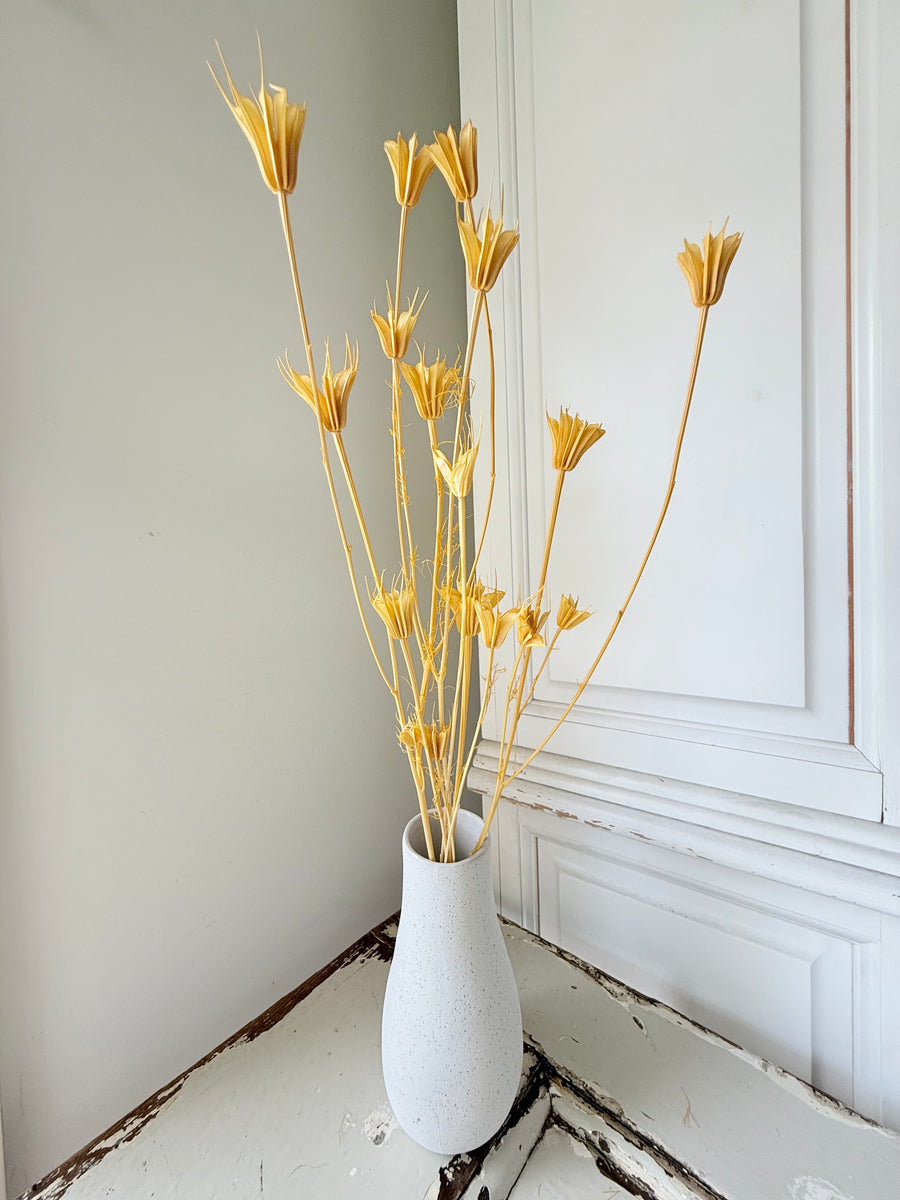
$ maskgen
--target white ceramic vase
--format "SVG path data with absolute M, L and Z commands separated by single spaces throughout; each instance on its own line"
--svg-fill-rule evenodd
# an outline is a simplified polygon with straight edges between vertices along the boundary
M 523 1064 L 522 1022 L 517 988 L 496 913 L 488 843 L 472 856 L 483 823 L 480 818 L 464 810 L 458 816 L 455 864 L 440 864 L 428 859 L 421 819 L 411 819 L 402 837 L 403 883 L 401 917 L 384 1001 L 382 1036 L 382 1063 L 387 1094 L 400 1127 L 422 1147 L 447 1155 L 470 1151 L 483 1144 L 503 1125 L 515 1099 Z M 440 845 L 439 826 L 431 822 L 435 847 Z

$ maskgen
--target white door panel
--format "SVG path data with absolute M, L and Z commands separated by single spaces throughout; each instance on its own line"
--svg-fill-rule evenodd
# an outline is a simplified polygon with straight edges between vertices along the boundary
M 505 197 L 521 219 L 520 257 L 503 296 L 521 315 L 520 345 L 505 345 L 523 394 L 509 455 L 519 457 L 523 484 L 509 504 L 512 554 L 490 564 L 512 591 L 528 594 L 535 581 L 552 489 L 544 411 L 566 405 L 605 425 L 608 435 L 567 480 L 549 579 L 551 597 L 570 591 L 595 608 L 595 617 L 563 639 L 529 709 L 523 742 L 539 741 L 595 654 L 631 583 L 661 504 L 692 351 L 696 315 L 675 258 L 685 235 L 695 240 L 729 214 L 746 235 L 722 302 L 713 311 L 672 512 L 631 607 L 574 720 L 553 747 L 574 757 L 641 768 L 676 778 L 878 820 L 882 803 L 881 775 L 852 742 L 848 547 L 844 8 L 840 0 L 802 3 L 640 0 L 628 6 L 537 0 L 511 6 L 505 33 L 511 69 L 498 83 L 515 174 Z
M 900 702 L 900 416 L 898 352 L 900 62 L 900 9 L 877 0 L 634 0 L 624 4 L 569 0 L 458 0 L 463 114 L 478 124 L 482 180 L 503 180 L 506 218 L 520 220 L 520 244 L 490 301 L 498 364 L 498 481 L 484 566 L 513 596 L 535 587 L 554 483 L 544 411 L 568 407 L 604 424 L 608 434 L 567 479 L 548 579 L 552 603 L 569 591 L 596 612 L 555 651 L 520 724 L 521 757 L 542 741 L 600 646 L 632 582 L 662 503 L 689 369 L 697 314 L 675 259 L 682 245 L 725 220 L 745 235 L 720 304 L 713 308 L 673 504 L 653 556 L 613 645 L 570 718 L 543 755 L 508 790 L 494 839 L 500 897 L 505 913 L 800 1073 L 876 1117 L 900 1123 L 900 950 Z M 487 722 L 471 785 L 489 792 L 502 726 L 496 708 Z M 475 363 L 474 414 L 487 402 L 487 363 Z M 486 496 L 486 461 L 480 462 L 475 493 Z

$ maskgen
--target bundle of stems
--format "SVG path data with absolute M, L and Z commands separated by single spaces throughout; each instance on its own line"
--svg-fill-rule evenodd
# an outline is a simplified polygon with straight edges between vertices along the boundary
M 387 285 L 386 310 L 371 313 L 381 350 L 390 363 L 390 403 L 396 543 L 388 558 L 376 556 L 343 437 L 350 393 L 357 376 L 359 352 L 346 336 L 343 368 L 335 371 L 327 342 L 321 374 L 316 372 L 287 198 L 296 186 L 299 147 L 305 124 L 306 106 L 289 102 L 284 88 L 266 84 L 260 47 L 260 86 L 257 95 L 239 93 L 221 54 L 227 90 L 212 71 L 217 86 L 252 147 L 265 182 L 277 198 L 298 315 L 307 371 L 296 371 L 286 355 L 277 361 L 283 377 L 315 413 L 323 469 L 362 631 L 395 710 L 399 743 L 409 763 L 430 859 L 451 862 L 455 859 L 455 827 L 466 780 L 492 696 L 501 697 L 500 757 L 495 786 L 477 849 L 483 844 L 503 792 L 545 746 L 574 707 L 598 667 L 630 603 L 654 547 L 671 501 L 710 309 L 719 299 L 742 235 L 707 232 L 701 246 L 687 242 L 677 259 L 687 279 L 698 322 L 688 383 L 667 486 L 659 516 L 632 583 L 591 665 L 545 738 L 512 766 L 520 721 L 559 638 L 592 616 L 570 595 L 561 596 L 550 635 L 545 586 L 563 490 L 568 474 L 606 431 L 562 407 L 555 418 L 547 414 L 555 483 L 539 575 L 531 595 L 504 606 L 505 593 L 478 574 L 496 485 L 495 370 L 489 295 L 518 240 L 518 228 L 504 227 L 502 205 L 496 218 L 490 208 L 477 220 L 472 206 L 478 190 L 477 133 L 471 123 L 434 135 L 434 142 L 419 147 L 417 135 L 385 142 L 400 212 L 395 279 Z M 434 168 L 444 177 L 455 201 L 456 219 L 471 297 L 468 341 L 452 367 L 440 353 L 428 362 L 422 349 L 408 361 L 413 331 L 425 300 L 401 301 L 408 221 Z M 409 396 L 426 428 L 434 472 L 434 539 L 425 558 L 415 543 L 404 448 L 404 402 Z M 489 482 L 482 513 L 476 523 L 471 512 L 473 473 L 486 432 L 475 433 L 467 419 L 474 349 L 479 335 L 486 339 L 489 380 L 487 443 Z M 341 479 L 364 552 L 363 577 L 354 558 L 335 478 Z M 511 634 L 517 642 L 512 665 L 503 672 L 494 657 Z M 441 842 L 436 847 L 429 814 L 437 819 Z M 481 688 L 478 700 L 476 650 L 479 654 Z

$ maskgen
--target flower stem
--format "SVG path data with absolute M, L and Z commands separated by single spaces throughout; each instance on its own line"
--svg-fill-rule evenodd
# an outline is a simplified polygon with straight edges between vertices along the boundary
M 322 461 L 340 538 L 343 547 L 350 580 L 363 630 L 377 667 L 387 687 L 397 699 L 396 690 L 390 683 L 374 645 L 363 608 L 352 559 L 352 550 L 346 534 L 338 502 L 321 413 L 316 404 L 316 414 Z M 278 192 L 280 212 L 294 288 L 295 295 L 309 373 L 314 394 L 318 386 L 299 276 L 286 193 Z
M 361 535 L 373 577 L 373 583 L 377 585 L 380 579 L 380 575 L 377 568 L 371 543 L 359 500 L 341 432 L 333 435 L 344 474 L 346 483 Z
M 490 401 L 489 408 L 490 462 L 489 484 L 481 532 L 472 564 L 470 575 L 473 583 L 476 577 L 477 567 L 487 532 L 492 506 L 496 475 L 495 412 L 495 398 L 496 384 L 494 347 L 487 298 L 485 297 L 484 311 L 489 360 L 489 381 Z
M 632 584 L 593 663 L 572 697 L 547 734 L 510 775 L 505 775 L 510 753 L 500 765 L 491 806 L 484 828 L 473 853 L 480 849 L 496 811 L 502 793 L 530 764 L 543 749 L 566 719 L 583 693 L 613 638 L 637 588 L 666 516 L 674 490 L 679 462 L 692 402 L 708 316 L 708 306 L 704 305 L 700 310 L 688 386 L 675 446 L 668 484 L 660 512 L 648 545 Z

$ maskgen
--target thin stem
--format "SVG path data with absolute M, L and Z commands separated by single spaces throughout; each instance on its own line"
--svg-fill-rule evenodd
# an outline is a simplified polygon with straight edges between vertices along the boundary
M 428 689 L 433 681 L 438 691 L 441 724 L 443 718 L 442 689 L 438 666 L 435 639 L 437 622 L 439 581 L 442 562 L 443 502 L 443 481 L 439 471 L 435 468 L 436 499 L 434 556 L 432 562 L 431 592 L 428 631 L 424 638 L 428 671 L 423 673 L 422 688 L 422 702 L 424 703 Z M 438 444 L 434 419 L 428 419 L 428 425 L 430 446 L 433 456 Z
M 478 290 L 475 294 L 472 316 L 469 329 L 463 370 L 460 381 L 459 401 L 453 451 L 452 461 L 456 461 L 459 452 L 464 408 L 468 398 L 468 392 L 471 368 L 478 325 L 482 307 L 485 301 L 485 293 Z
M 445 569 L 445 591 L 443 607 L 443 630 L 441 642 L 441 657 L 439 673 L 442 686 L 439 691 L 439 706 L 441 723 L 445 721 L 445 702 L 443 682 L 446 680 L 452 616 L 450 604 L 450 594 L 453 587 L 453 548 L 455 508 L 452 501 L 452 496 L 448 494 L 448 506 Z
M 551 549 L 554 536 L 563 486 L 567 472 L 558 469 L 554 494 L 545 542 L 544 552 L 540 576 L 537 590 L 535 604 L 538 610 L 540 609 L 549 563 Z
M 488 303 L 485 296 L 484 312 L 489 358 L 489 378 L 490 400 L 489 426 L 490 440 L 490 464 L 489 485 L 482 527 L 471 570 L 471 577 L 474 582 L 488 527 L 492 506 L 496 475 L 495 412 L 495 365 L 494 348 Z
M 434 470 L 436 489 L 435 543 L 432 576 L 432 590 L 429 626 L 429 641 L 433 646 L 436 622 L 440 571 L 442 563 L 443 495 L 443 480 L 439 470 L 435 466 Z M 438 448 L 435 419 L 428 419 L 429 440 L 433 458 Z
M 398 362 L 394 358 L 392 365 L 391 431 L 393 444 L 393 457 L 396 517 L 399 553 L 402 577 L 408 584 L 409 574 L 407 556 L 407 546 L 404 535 L 402 508 L 403 481 L 401 476 L 402 442 L 400 406 L 401 404 Z
M 560 468 L 558 471 L 545 540 L 544 552 L 538 586 L 532 604 L 534 610 L 539 618 L 551 551 L 566 472 Z M 507 761 L 516 736 L 521 716 L 528 702 L 524 695 L 526 682 L 533 652 L 529 645 L 524 652 L 519 679 L 518 690 L 508 736 Z M 533 694 L 535 679 L 529 697 Z
M 399 554 L 402 574 L 405 583 L 409 585 L 411 573 L 407 555 L 412 553 L 412 540 L 405 541 L 403 516 L 406 497 L 405 477 L 403 466 L 402 413 L 400 375 L 398 359 L 391 358 L 391 386 L 392 390 L 391 427 L 393 444 L 394 466 L 395 501 Z M 393 301 L 395 320 L 399 310 L 399 297 L 409 209 L 401 205 L 401 212 L 398 241 L 396 280 Z M 406 528 L 408 533 L 409 524 L 407 512 Z
M 395 485 L 397 493 L 398 523 L 402 512 L 408 555 L 408 566 L 403 551 L 404 530 L 400 528 L 401 560 L 404 577 L 409 585 L 414 573 L 414 547 L 409 508 L 409 500 L 405 472 L 402 424 L 402 394 L 398 359 L 394 358 L 392 362 L 392 373 L 395 461 Z M 400 312 L 400 295 L 409 209 L 405 204 L 401 209 L 394 302 L 394 317 Z
M 457 773 L 455 792 L 453 802 L 453 811 L 454 829 L 456 816 L 460 806 L 464 781 L 468 774 L 477 746 L 478 739 L 485 717 L 492 690 L 492 677 L 495 646 L 490 646 L 485 681 L 485 688 L 481 706 L 472 737 L 469 750 L 463 770 Z
M 538 745 L 510 775 L 506 776 L 509 755 L 499 771 L 490 810 L 481 835 L 473 853 L 482 845 L 504 789 L 518 777 L 544 748 L 568 716 L 583 693 L 607 649 L 637 588 L 664 521 L 674 490 L 679 462 L 692 402 L 708 316 L 708 306 L 702 306 L 700 310 L 687 392 L 675 445 L 668 485 L 659 515 L 648 545 L 632 584 L 600 649 L 583 680 L 551 729 Z
M 421 818 L 429 857 L 430 861 L 436 861 L 436 857 L 431 830 L 426 797 L 424 787 L 424 778 L 421 771 L 421 767 L 417 760 L 418 752 L 414 749 L 407 749 L 407 755 L 412 775 L 415 783 Z M 417 762 L 414 767 L 414 758 Z
M 510 756 L 511 738 L 507 747 L 507 731 L 510 712 L 510 704 L 518 676 L 519 669 L 524 651 L 523 646 L 519 643 L 511 670 L 503 708 L 503 724 L 500 737 L 500 776 L 505 772 L 505 768 Z
M 463 770 L 463 763 L 465 751 L 465 725 L 468 712 L 468 702 L 471 680 L 472 645 L 474 638 L 466 638 L 462 692 L 462 700 L 457 742 L 456 779 L 456 791 L 459 795 L 464 785 L 465 776 Z
M 380 674 L 390 691 L 394 692 L 378 656 L 366 619 L 352 561 L 352 550 L 347 537 L 338 502 L 327 446 L 321 412 L 316 404 L 316 415 L 322 461 L 334 513 L 358 612 L 366 638 Z M 313 392 L 317 391 L 318 386 L 299 276 L 297 261 L 286 194 L 278 192 L 279 207 L 291 271 L 306 356 Z
M 557 641 L 561 631 L 559 627 L 557 627 L 550 642 L 546 648 L 544 656 L 539 667 L 532 680 L 531 685 L 523 703 L 523 709 L 527 707 L 534 695 L 537 684 L 550 658 L 551 653 Z
M 463 739 L 462 725 L 467 711 L 467 685 L 468 673 L 466 664 L 471 658 L 471 638 L 467 635 L 469 616 L 466 557 L 466 536 L 465 503 L 463 497 L 457 497 L 457 509 L 459 532 L 459 566 L 460 588 L 459 614 L 460 632 L 456 686 L 452 710 L 449 758 L 452 763 L 457 743 L 461 749 L 457 757 L 457 767 L 461 765 L 461 751 Z
M 315 370 L 310 339 L 300 283 L 298 269 L 286 193 L 280 191 L 278 195 L 280 212 L 291 270 L 295 296 L 303 339 L 306 358 L 313 389 L 317 387 L 317 376 Z M 324 448 L 324 431 L 319 414 L 320 431 Z
M 373 577 L 373 581 L 376 585 L 381 578 L 375 562 L 374 555 L 355 484 L 341 433 L 333 434 L 348 490 L 354 510 Z
M 401 286 L 406 232 L 409 212 L 409 208 L 404 205 L 401 209 L 401 218 L 397 260 L 394 302 L 394 311 L 396 315 L 399 311 L 399 298 Z

